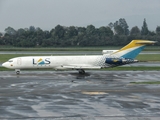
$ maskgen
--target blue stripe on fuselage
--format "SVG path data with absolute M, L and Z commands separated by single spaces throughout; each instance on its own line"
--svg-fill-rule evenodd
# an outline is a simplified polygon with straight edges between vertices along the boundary
M 133 59 L 144 49 L 145 46 L 142 46 L 138 48 L 137 48 L 134 50 L 123 55 L 120 57 Z

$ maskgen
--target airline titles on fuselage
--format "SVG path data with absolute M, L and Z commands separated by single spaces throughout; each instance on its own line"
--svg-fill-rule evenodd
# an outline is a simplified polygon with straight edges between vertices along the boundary
M 50 58 L 46 58 L 44 59 L 40 58 L 38 59 L 34 58 L 32 59 L 33 63 L 33 66 L 50 66 L 51 60 L 50 62 Z

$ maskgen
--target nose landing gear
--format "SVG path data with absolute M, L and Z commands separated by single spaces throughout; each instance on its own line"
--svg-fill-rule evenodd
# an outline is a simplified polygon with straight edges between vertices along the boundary
M 15 69 L 15 72 L 18 76 L 20 73 L 20 69 Z

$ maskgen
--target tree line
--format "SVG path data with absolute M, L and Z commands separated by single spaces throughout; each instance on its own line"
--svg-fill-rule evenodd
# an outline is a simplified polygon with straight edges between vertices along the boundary
M 136 39 L 145 39 L 149 40 L 158 41 L 157 45 L 160 45 L 160 26 L 156 26 L 158 27 L 154 31 L 150 31 L 148 28 L 147 23 L 145 18 L 144 20 L 141 29 L 137 27 L 138 26 L 132 27 L 129 31 L 129 26 L 124 18 L 120 18 L 119 20 L 113 23 L 112 22 L 107 25 L 108 26 L 104 26 L 97 28 L 96 29 L 94 25 L 89 25 L 86 27 L 79 27 L 71 26 L 69 27 L 58 25 L 54 28 L 49 31 L 45 30 L 44 32 L 41 28 L 37 27 L 36 29 L 33 25 L 28 28 L 21 28 L 17 30 L 11 27 L 6 28 L 4 34 L 0 33 L 0 45 L 12 46 L 17 47 L 49 47 L 53 46 L 56 47 L 77 46 L 121 46 L 126 44 L 130 42 L 131 40 Z

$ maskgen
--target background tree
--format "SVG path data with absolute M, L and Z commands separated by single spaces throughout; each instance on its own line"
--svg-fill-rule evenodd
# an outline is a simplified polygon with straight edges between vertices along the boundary
M 58 39 L 62 39 L 64 36 L 65 30 L 63 26 L 59 25 L 58 25 L 55 27 L 54 36 L 60 38 Z
M 111 30 L 114 26 L 114 25 L 111 21 L 108 25 L 108 28 L 109 26 Z
M 99 40 L 101 44 L 101 45 L 105 45 L 110 44 L 110 42 L 113 36 L 113 32 L 110 27 L 100 27 L 99 30 Z
M 125 19 L 124 18 L 120 18 L 119 21 L 117 21 L 113 24 L 115 32 L 115 34 L 124 35 L 129 35 L 129 28 L 128 30 L 129 27 Z M 112 23 L 108 24 L 112 27 Z
M 129 35 L 129 28 L 128 30 L 129 27 L 125 19 L 124 18 L 120 18 L 119 21 L 119 25 L 123 28 L 124 34 L 125 35 Z
M 11 35 L 15 35 L 16 34 L 16 30 L 13 28 L 11 27 L 9 27 L 5 29 L 5 33 Z
M 160 35 L 160 26 L 157 26 L 156 30 L 156 34 L 159 35 Z
M 141 31 L 141 35 L 147 35 L 149 32 L 148 27 L 146 21 L 146 19 L 144 19 L 143 24 Z
M 115 34 L 120 35 L 124 35 L 124 30 L 120 25 L 116 25 L 114 28 Z
M 35 32 L 35 30 L 36 30 L 34 26 L 30 26 L 29 29 L 29 31 Z
M 141 34 L 140 30 L 136 25 L 134 28 L 133 26 L 130 32 L 130 35 L 139 36 Z
M 119 20 L 114 23 L 110 22 L 107 27 L 105 26 L 104 26 L 97 28 L 93 25 L 89 25 L 86 27 L 81 27 L 69 26 L 69 27 L 58 25 L 54 28 L 53 28 L 49 31 L 45 30 L 44 32 L 41 28 L 37 27 L 36 29 L 33 25 L 28 28 L 21 28 L 17 30 L 11 27 L 9 27 L 5 29 L 5 33 L 4 35 L 0 34 L 0 45 L 6 45 L 20 47 L 32 47 L 41 46 L 45 47 L 54 46 L 56 47 L 71 46 L 111 46 L 113 45 L 122 46 L 130 42 L 131 40 L 136 39 L 145 39 L 159 41 L 158 46 L 160 42 L 160 26 L 157 26 L 156 30 L 152 32 L 148 30 L 147 24 L 145 19 L 144 19 L 142 28 L 141 32 L 140 30 L 137 26 L 133 27 L 130 31 L 130 35 L 129 32 L 129 26 L 128 26 L 126 21 L 124 18 L 120 18 Z
M 41 28 L 37 27 L 39 28 L 36 28 L 35 32 L 36 40 L 35 38 L 36 42 L 36 46 L 41 46 L 42 44 L 43 39 L 47 38 L 46 37 L 46 32 L 44 32 Z

